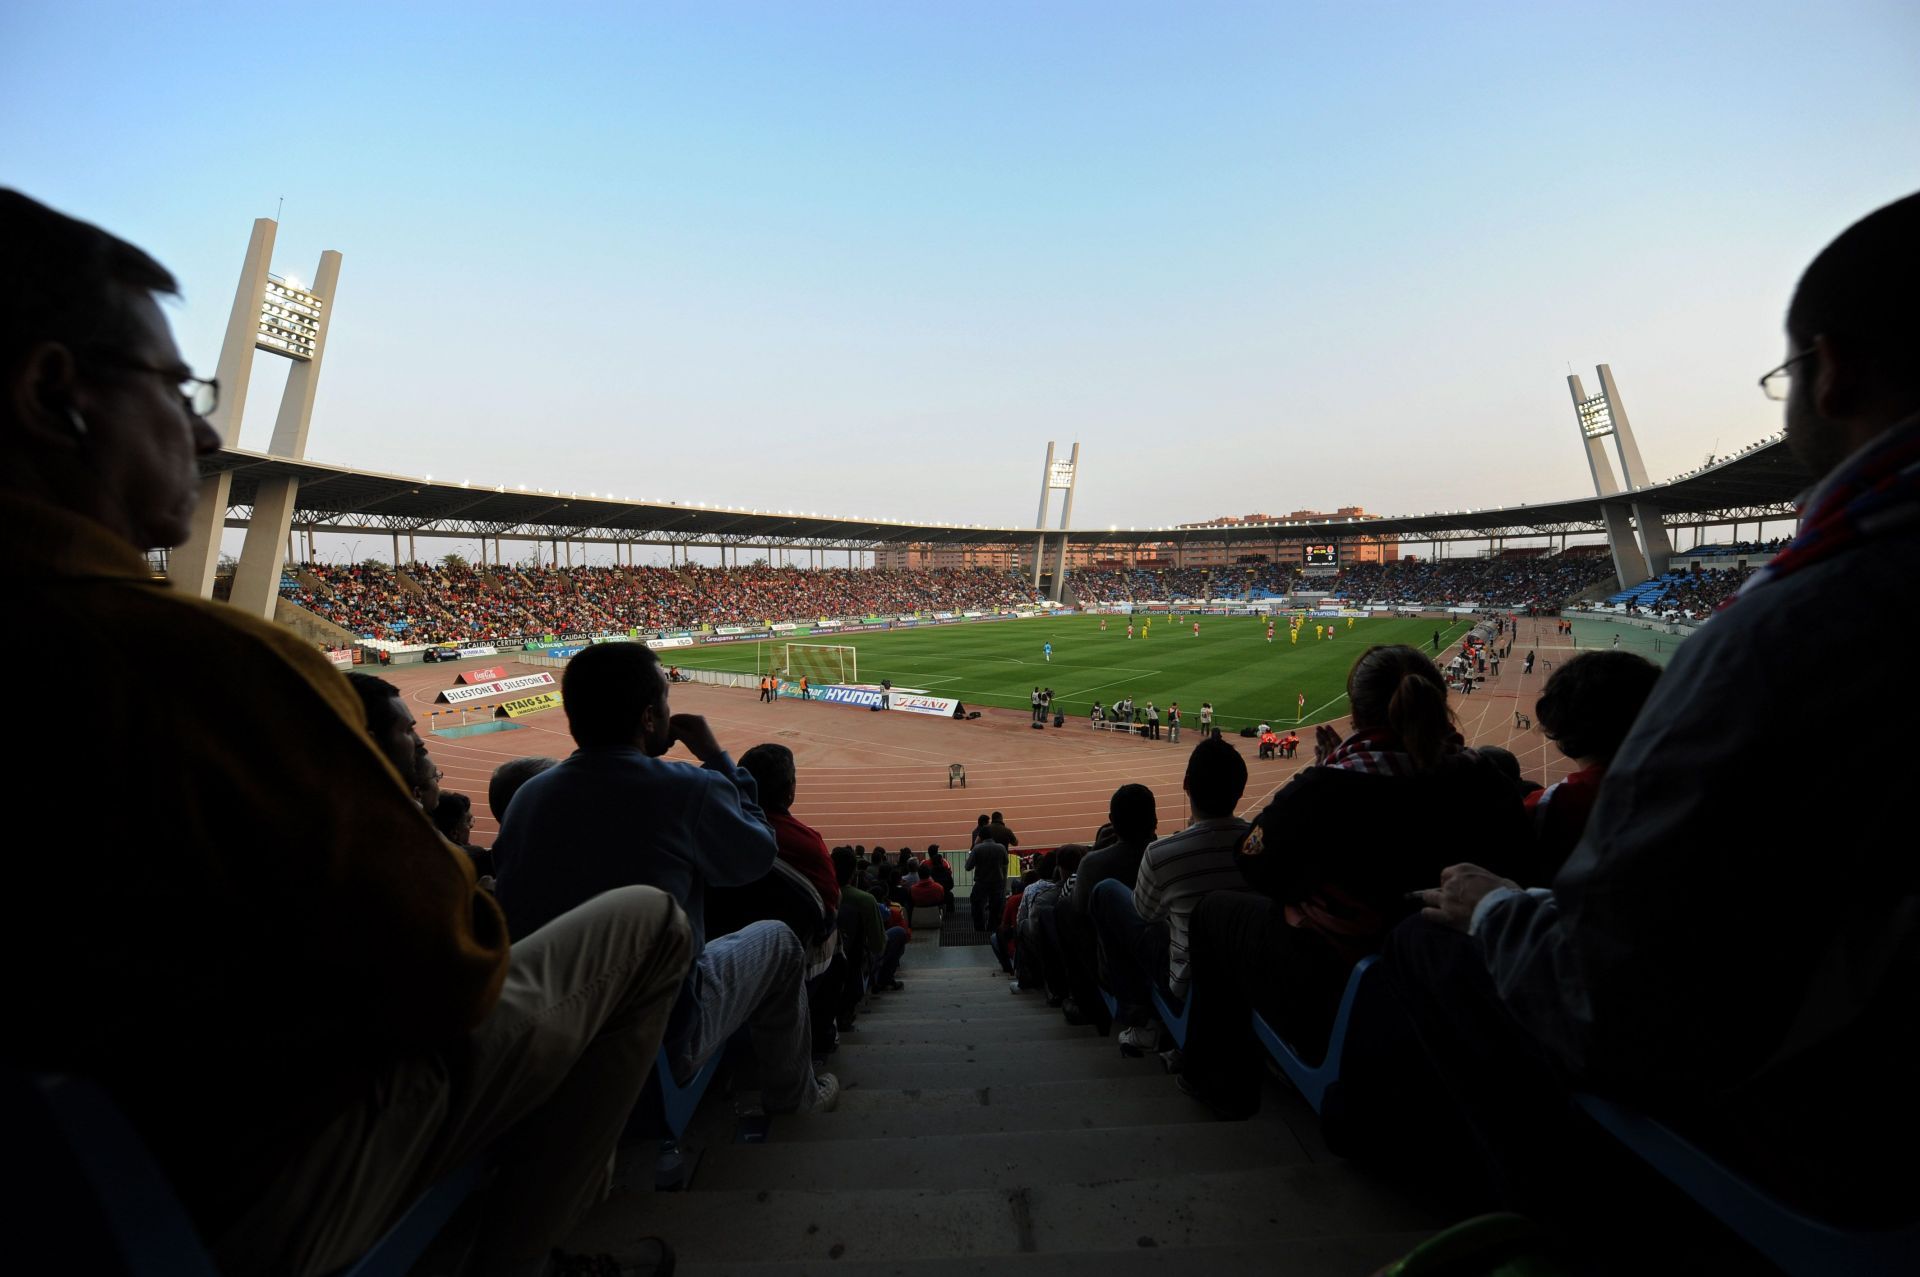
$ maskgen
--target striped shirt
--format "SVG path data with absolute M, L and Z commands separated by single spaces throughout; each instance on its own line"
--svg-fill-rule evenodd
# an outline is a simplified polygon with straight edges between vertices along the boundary
M 1147 848 L 1135 883 L 1134 906 L 1140 917 L 1148 921 L 1166 919 L 1169 929 L 1169 990 L 1176 998 L 1185 999 L 1189 982 L 1189 927 L 1193 911 L 1202 896 L 1217 890 L 1244 890 L 1247 886 L 1233 855 L 1249 829 L 1247 822 L 1230 816 L 1198 819 L 1181 832 L 1154 841 Z

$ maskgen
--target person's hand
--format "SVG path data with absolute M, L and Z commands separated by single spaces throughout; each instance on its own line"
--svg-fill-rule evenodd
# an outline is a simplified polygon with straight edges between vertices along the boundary
M 1341 739 L 1339 732 L 1329 724 L 1322 724 L 1315 729 L 1315 765 L 1324 764 L 1333 751 L 1340 745 Z
M 1479 866 L 1470 864 L 1458 864 L 1442 869 L 1440 886 L 1417 893 L 1422 905 L 1422 916 L 1464 932 L 1468 930 L 1476 906 L 1491 892 L 1499 888 L 1519 889 L 1519 883 L 1498 876 Z
M 703 716 L 690 714 L 673 714 L 670 719 L 670 740 L 683 744 L 702 764 L 710 763 L 722 755 L 723 751 Z

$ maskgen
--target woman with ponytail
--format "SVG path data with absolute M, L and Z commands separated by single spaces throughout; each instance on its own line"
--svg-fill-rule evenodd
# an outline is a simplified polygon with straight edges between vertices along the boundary
M 1192 924 L 1191 970 L 1198 993 L 1181 1086 L 1225 1116 L 1256 1111 L 1262 1074 L 1261 1053 L 1250 1032 L 1248 1010 L 1256 1007 L 1284 1038 L 1311 1057 L 1323 1048 L 1349 974 L 1358 959 L 1378 951 L 1388 931 L 1417 906 L 1406 899 L 1453 863 L 1497 861 L 1503 874 L 1520 875 L 1532 843 L 1518 794 L 1508 778 L 1464 746 L 1447 699 L 1445 680 L 1428 656 L 1407 645 L 1371 646 L 1355 663 L 1347 680 L 1352 729 L 1344 735 L 1331 724 L 1316 729 L 1315 761 L 1280 789 L 1258 817 L 1237 857 L 1250 891 L 1213 893 L 1199 903 Z

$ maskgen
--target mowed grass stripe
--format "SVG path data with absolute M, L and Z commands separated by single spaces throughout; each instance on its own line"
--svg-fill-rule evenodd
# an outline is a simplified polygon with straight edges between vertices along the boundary
M 1346 674 L 1360 653 L 1373 644 L 1405 643 L 1431 653 L 1433 633 L 1439 631 L 1442 650 L 1467 632 L 1468 624 L 1404 619 L 1336 619 L 1333 640 L 1315 640 L 1310 619 L 1298 644 L 1289 643 L 1284 618 L 1268 645 L 1263 621 L 1245 617 L 1202 617 L 1200 637 L 1193 638 L 1190 621 L 1156 617 L 1150 637 L 1127 639 L 1125 618 L 1109 617 L 1106 633 L 1094 615 L 937 626 L 843 635 L 840 642 L 857 650 L 860 681 L 928 689 L 970 705 L 1027 709 L 1033 686 L 1053 687 L 1056 711 L 1084 718 L 1096 698 L 1104 707 L 1129 694 L 1141 708 L 1151 699 L 1164 713 L 1170 701 L 1180 702 L 1186 731 L 1197 729 L 1200 703 L 1211 700 L 1219 727 L 1234 729 L 1263 722 L 1292 725 L 1304 692 L 1309 724 L 1344 716 Z M 683 667 L 746 673 L 756 672 L 756 644 L 745 643 L 674 649 L 662 657 Z M 1051 664 L 1042 655 L 1047 641 L 1055 647 Z M 802 641 L 825 642 L 825 634 Z

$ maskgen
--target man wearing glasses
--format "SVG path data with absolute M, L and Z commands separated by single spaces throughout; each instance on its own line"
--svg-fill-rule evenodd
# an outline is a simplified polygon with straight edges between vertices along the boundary
M 1911 1077 L 1920 1031 L 1920 865 L 1905 778 L 1913 766 L 1917 696 L 1908 641 L 1920 622 L 1920 194 L 1864 217 L 1821 252 L 1802 275 L 1786 317 L 1788 359 L 1760 380 L 1766 395 L 1785 404 L 1785 442 L 1817 482 L 1802 503 L 1800 532 L 1674 658 L 1616 757 L 1580 843 L 1552 884 L 1517 885 L 1469 864 L 1448 868 L 1419 918 L 1393 933 L 1386 967 L 1473 1124 L 1508 1201 L 1549 1210 L 1597 1193 L 1585 1136 L 1564 1121 L 1566 1084 L 1614 1095 L 1670 1121 L 1748 1177 L 1822 1219 L 1911 1222 L 1920 1186 L 1911 1152 L 1920 1136 L 1920 1094 Z M 1777 755 L 1781 728 L 1810 713 L 1830 715 L 1831 728 L 1787 768 Z M 1841 618 L 1871 640 L 1845 662 L 1832 660 L 1827 624 Z M 1633 1212 L 1611 1201 L 1615 1222 Z
M 204 418 L 216 391 L 184 366 L 154 295 L 176 292 L 171 275 L 140 249 L 10 191 L 0 193 L 0 587 L 19 620 L 55 640 L 68 671 L 42 735 L 11 754 L 10 887 L 23 907 L 8 938 L 26 961 L 12 987 L 5 1069 L 42 1087 L 57 1074 L 99 1084 L 130 1119 L 186 1207 L 221 1273 L 305 1274 L 343 1269 L 427 1186 L 486 1153 L 496 1162 L 500 1209 L 478 1210 L 473 1272 L 540 1273 L 575 1219 L 605 1193 L 609 1156 L 655 1055 L 692 952 L 686 915 L 664 892 L 626 887 L 563 915 L 509 950 L 503 919 L 464 855 L 441 837 L 367 734 L 367 717 L 345 679 L 293 633 L 155 582 L 142 552 L 185 540 L 198 485 L 196 461 L 221 443 Z M 80 811 L 58 800 L 80 759 L 113 778 L 117 801 Z

